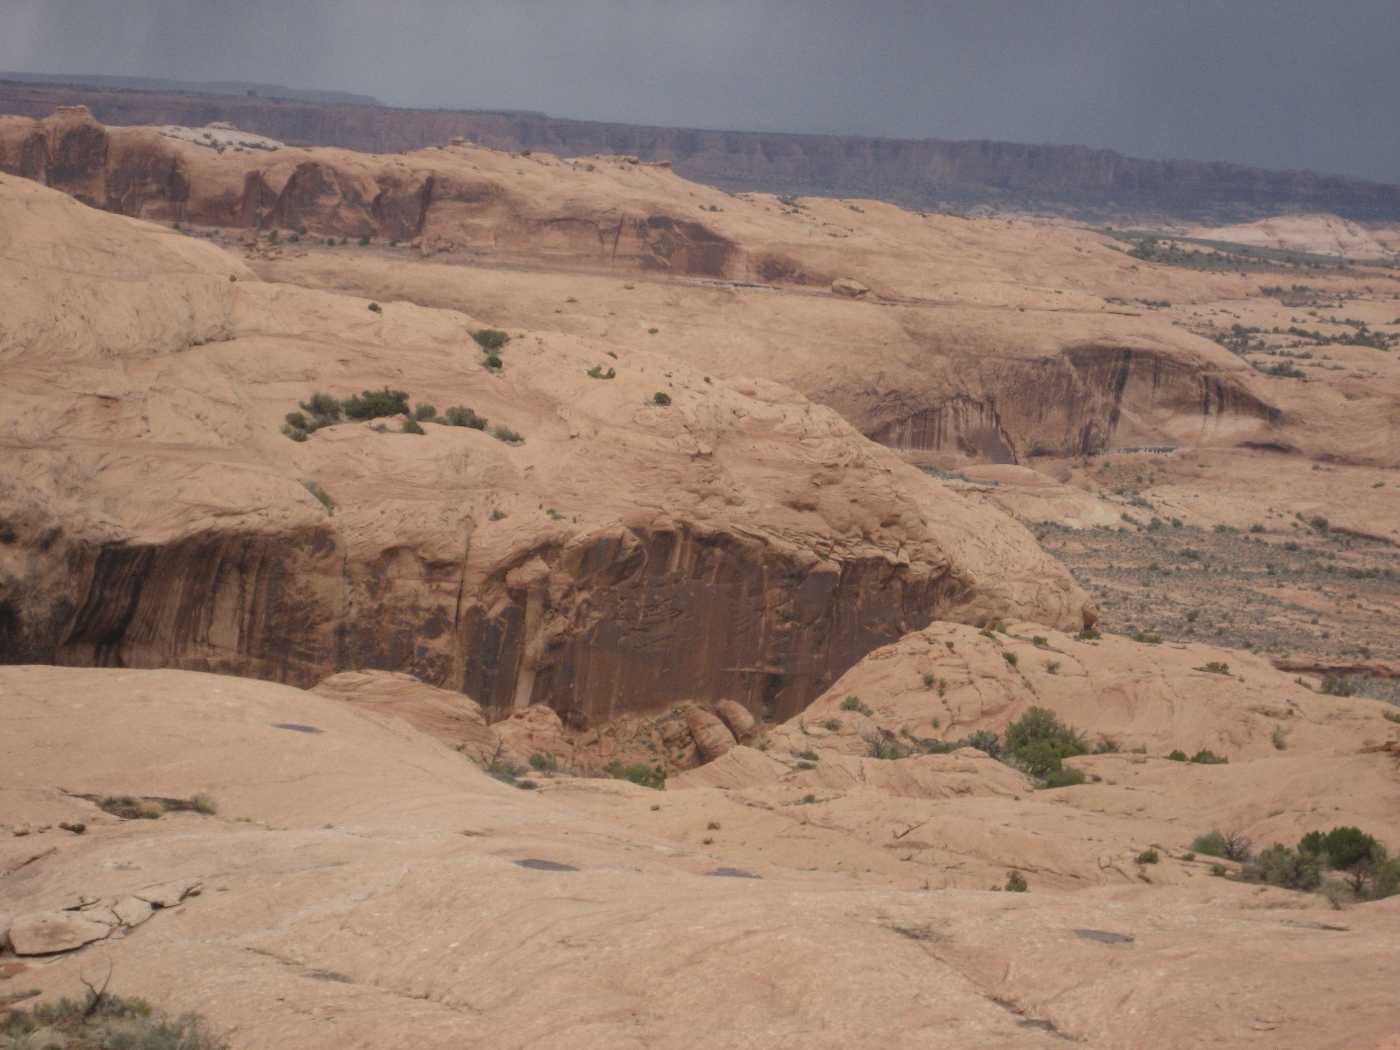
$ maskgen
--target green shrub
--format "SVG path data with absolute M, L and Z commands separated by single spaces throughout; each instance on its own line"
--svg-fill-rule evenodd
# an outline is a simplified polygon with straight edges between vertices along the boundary
M 413 413 L 413 420 L 421 422 L 432 422 L 437 420 L 437 413 L 435 407 L 430 404 L 421 403 L 415 406 Z
M 795 757 L 811 762 L 815 762 L 819 760 L 818 754 L 810 750 L 806 750 L 804 751 L 795 753 Z
M 1133 635 L 1132 641 L 1148 644 L 1161 644 L 1162 640 L 1158 635 L 1146 632 L 1138 632 Z
M 1119 742 L 1112 738 L 1106 737 L 1098 742 L 1093 749 L 1093 754 L 1118 753 L 1121 749 Z
M 848 696 L 842 702 L 840 706 L 840 710 L 855 712 L 867 716 L 871 715 L 872 711 L 867 705 L 862 702 L 858 696 Z
M 1004 651 L 1002 655 L 1005 661 L 1014 668 L 1018 663 L 1019 658 L 1017 653 L 1010 651 Z
M 503 348 L 509 342 L 510 337 L 506 332 L 493 329 L 481 329 L 471 333 L 473 339 L 485 350 L 493 353 Z
M 487 355 L 484 361 L 485 367 L 490 370 L 501 370 L 503 367 L 502 359 L 497 355 L 493 353 Z
M 839 731 L 842 727 L 842 723 L 839 719 L 831 718 L 822 723 L 823 728 L 831 732 Z
M 515 445 L 523 443 L 524 439 L 522 435 L 507 426 L 499 424 L 492 428 L 490 432 L 491 436 L 505 443 Z
M 206 815 L 215 815 L 218 810 L 217 802 L 212 794 L 208 792 L 198 792 L 188 800 L 189 808 L 196 812 Z
M 1239 862 L 1247 860 L 1250 855 L 1250 842 L 1236 832 L 1224 833 L 1215 829 L 1195 837 L 1191 845 L 1192 851 L 1209 856 L 1218 857 Z
M 309 415 L 320 425 L 326 425 L 340 421 L 342 410 L 341 402 L 331 395 L 322 393 L 315 393 L 305 402 L 301 403 L 299 407 Z
M 1308 521 L 1308 524 L 1315 530 L 1319 532 L 1324 532 L 1328 531 L 1330 522 L 1325 517 L 1319 516 L 1315 516 Z
M 591 378 L 607 380 L 615 378 L 616 372 L 614 368 L 609 367 L 605 373 L 601 366 L 595 366 L 587 370 L 586 374 Z
M 1300 853 L 1278 842 L 1263 850 L 1243 867 L 1242 874 L 1244 879 L 1297 890 L 1310 891 L 1318 888 L 1321 884 L 1322 861 L 1316 854 Z
M 908 756 L 908 751 L 897 743 L 892 736 L 882 731 L 878 731 L 870 735 L 862 734 L 862 738 L 868 746 L 870 757 L 882 760 L 899 760 Z
M 1160 858 L 1157 849 L 1149 849 L 1139 854 L 1136 858 L 1136 863 L 1140 865 L 1155 864 L 1159 863 Z
M 157 819 L 164 815 L 165 809 L 158 800 L 129 795 L 108 795 L 96 800 L 98 807 L 105 811 L 122 819 Z
M 606 767 L 605 771 L 613 778 L 628 781 L 641 786 L 658 790 L 664 789 L 667 774 L 665 768 L 659 764 L 653 767 L 643 763 L 624 764 L 616 761 Z
M 931 689 L 934 685 L 936 681 L 936 677 L 930 673 L 926 673 L 922 675 L 922 682 L 925 688 Z
M 1028 892 L 1028 884 L 1025 878 L 1019 870 L 1013 869 L 1008 871 L 1005 887 L 1005 892 Z
M 669 395 L 663 392 L 657 391 L 652 398 L 652 402 L 656 405 L 664 407 L 671 405 L 671 399 Z
M 508 784 L 515 785 L 516 779 L 524 773 L 525 769 L 506 759 L 496 757 L 487 765 L 486 772 L 492 777 Z
M 304 414 L 300 411 L 288 412 L 284 418 L 285 422 L 288 426 L 296 429 L 305 430 L 307 426 L 307 420 Z
M 1190 758 L 1190 762 L 1197 764 L 1228 764 L 1228 757 L 1218 756 L 1208 749 L 1202 749 Z
M 1002 750 L 997 734 L 987 730 L 980 730 L 971 734 L 962 740 L 954 743 L 950 750 L 956 750 L 961 747 L 972 747 L 982 751 L 994 758 L 1001 758 Z
M 1100 631 L 1094 628 L 1085 628 L 1075 636 L 1077 640 L 1084 641 L 1100 640 L 1102 636 Z
M 362 235 L 358 242 L 359 246 L 368 246 L 370 242 L 370 238 L 366 235 Z
M 1224 675 L 1230 675 L 1230 667 L 1228 663 L 1217 661 L 1211 661 L 1206 663 L 1203 667 L 1195 669 L 1210 673 Z
M 12 1009 L 0 1016 L 0 1046 L 19 1048 L 67 1046 L 75 1050 L 226 1050 L 227 1044 L 212 1034 L 201 1017 L 192 1012 L 173 1018 L 155 1010 L 144 1000 L 90 992 L 85 1005 L 64 999 L 35 1006 L 32 1010 Z M 32 1038 L 42 1030 L 50 1037 Z
M 1388 711 L 1382 712 L 1382 716 L 1387 720 L 1393 722 L 1400 723 L 1400 712 L 1391 712 Z
M 1060 771 L 1062 759 L 1087 754 L 1089 749 L 1083 737 L 1073 729 L 1064 725 L 1052 710 L 1040 707 L 1031 707 L 1016 721 L 1007 725 L 1002 744 L 1003 759 L 1033 776 L 1047 777 L 1049 773 Z
M 308 479 L 302 481 L 303 487 L 322 504 L 328 514 L 333 514 L 336 507 L 335 503 L 324 490 L 317 481 Z
M 386 386 L 382 391 L 367 390 L 342 402 L 341 406 L 346 417 L 352 420 L 361 421 L 409 413 L 408 394 L 400 390 L 392 390 Z
M 489 421 L 485 418 L 477 415 L 471 408 L 464 406 L 455 406 L 446 410 L 445 416 L 446 424 L 452 426 L 465 427 L 484 431 Z
M 1037 636 L 1032 636 L 1032 644 L 1038 647 L 1044 647 L 1048 645 L 1048 638 L 1044 636 Z
M 551 754 L 547 755 L 536 751 L 529 759 L 529 765 L 538 772 L 553 772 L 557 771 L 557 757 Z
M 1355 686 L 1350 680 L 1336 674 L 1328 673 L 1324 677 L 1320 687 L 1320 692 L 1325 695 L 1330 695 L 1344 697 L 1352 696 L 1355 692 Z
M 1061 665 L 1060 661 L 1047 661 L 1044 666 L 1047 673 L 1051 675 L 1056 675 Z
M 425 431 L 419 422 L 411 418 L 405 420 L 401 429 L 403 433 L 408 434 L 424 435 Z
M 1073 767 L 1063 767 L 1052 770 L 1045 774 L 1043 778 L 1047 789 L 1079 785 L 1086 783 L 1086 777 L 1083 772 Z
M 1271 739 L 1274 747 L 1278 750 L 1284 750 L 1287 746 L 1286 735 L 1282 726 L 1277 726 L 1273 731 Z
M 1334 827 L 1325 834 L 1316 830 L 1304 836 L 1297 847 L 1300 856 L 1316 858 L 1333 870 L 1344 874 L 1349 888 L 1359 899 L 1377 899 L 1395 894 L 1400 888 L 1400 863 L 1389 858 L 1387 849 L 1372 836 L 1353 826 Z

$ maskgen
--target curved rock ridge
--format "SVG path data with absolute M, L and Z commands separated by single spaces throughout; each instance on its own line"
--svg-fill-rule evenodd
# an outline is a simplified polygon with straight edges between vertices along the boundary
M 618 353 L 590 339 L 514 330 L 495 370 L 470 335 L 481 324 L 457 312 L 366 300 L 259 281 L 235 258 L 204 241 L 91 209 L 29 181 L 0 176 L 0 281 L 8 304 L 0 351 L 10 389 L 3 434 L 4 601 L 0 632 L 5 660 L 214 670 L 309 685 L 340 669 L 398 670 L 470 695 L 496 718 L 540 701 L 595 721 L 690 701 L 736 700 L 758 717 L 788 718 L 868 651 L 936 618 L 1028 617 L 1070 627 L 1096 619 L 1092 604 L 1027 531 L 999 512 L 977 508 L 862 437 L 833 412 L 769 381 L 710 378 L 656 351 Z M 316 390 L 343 396 L 389 385 L 439 409 L 466 404 L 491 421 L 493 432 L 424 422 L 425 434 L 403 433 L 401 417 L 326 427 L 299 443 L 279 433 L 283 417 Z M 587 374 L 602 361 L 616 372 L 610 381 Z
M 294 148 L 218 151 L 197 142 L 173 138 L 154 128 L 104 128 L 84 107 L 71 107 L 38 122 L 0 116 L 0 171 L 38 181 L 102 210 L 159 221 L 261 229 L 280 228 L 326 235 L 412 240 L 426 251 L 464 250 L 509 259 L 524 254 L 547 257 L 552 264 L 721 277 L 743 274 L 744 265 L 736 246 L 687 208 L 683 212 L 658 183 L 678 184 L 665 165 L 642 165 L 634 158 L 596 158 L 589 163 L 525 157 L 465 146 L 430 150 L 409 157 Z M 575 176 L 562 199 L 556 191 L 561 171 Z
M 1143 296 L 1138 271 L 1102 237 L 1064 230 L 1026 229 L 940 216 L 915 216 L 887 205 L 729 196 L 628 156 L 570 159 L 496 151 L 464 142 L 402 155 L 372 155 L 337 149 L 221 150 L 164 136 L 150 128 L 104 128 L 79 106 L 39 121 L 0 117 L 0 169 L 45 183 L 98 208 L 167 223 L 304 233 L 303 244 L 341 239 L 411 242 L 424 260 L 468 260 L 478 265 L 777 286 L 803 295 L 753 303 L 754 317 L 734 317 L 734 310 L 681 310 L 673 293 L 646 308 L 673 320 L 667 331 L 727 329 L 728 339 L 674 347 L 675 352 L 708 372 L 742 376 L 755 370 L 838 410 L 869 436 L 904 451 L 961 453 L 1014 463 L 1036 455 L 1083 455 L 1120 444 L 1270 442 L 1285 416 L 1249 370 L 1216 345 L 1108 304 Z M 538 328 L 540 316 L 481 301 L 481 281 L 449 269 L 419 282 L 394 281 L 401 297 Z M 254 253 L 265 277 L 381 296 L 387 275 L 346 252 L 326 275 L 306 273 L 264 242 Z M 1155 296 L 1181 282 L 1177 274 L 1152 284 Z M 812 302 L 817 288 L 838 302 Z

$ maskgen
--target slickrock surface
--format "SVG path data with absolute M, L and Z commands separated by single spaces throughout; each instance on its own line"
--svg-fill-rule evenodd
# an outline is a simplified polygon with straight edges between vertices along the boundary
M 119 925 L 90 947 L 46 956 L 0 957 L 9 981 L 51 996 L 80 994 L 79 974 L 113 967 L 111 990 L 174 1010 L 199 1009 L 235 1048 L 458 1047 L 1053 1047 L 1071 1038 L 1092 1046 L 1174 1048 L 1198 1041 L 1291 1048 L 1372 1047 L 1397 1033 L 1393 991 L 1400 964 L 1396 900 L 1332 912 L 1321 899 L 1201 877 L 1162 886 L 1124 880 L 1072 893 L 967 890 L 912 890 L 733 857 L 723 840 L 739 807 L 716 799 L 712 846 L 687 846 L 570 811 L 561 795 L 514 790 L 487 778 L 462 756 L 397 720 L 361 706 L 269 683 L 179 672 L 35 668 L 0 669 L 0 813 L 41 826 L 62 814 L 87 821 L 87 833 L 0 834 L 0 928 L 34 912 L 84 916 L 163 884 L 182 888 L 140 925 Z M 119 820 L 77 796 L 111 791 L 177 798 L 210 791 L 219 813 L 173 812 L 155 820 Z M 704 793 L 615 786 L 668 810 Z M 976 775 L 953 769 L 925 773 L 930 796 Z M 973 768 L 991 761 L 954 755 L 940 761 Z M 998 825 L 979 820 L 980 835 L 994 842 Z
M 151 219 L 223 229 L 233 239 L 249 227 L 307 231 L 298 245 L 258 243 L 252 263 L 278 280 L 461 309 L 501 326 L 547 327 L 606 338 L 618 352 L 657 344 L 708 374 L 763 375 L 832 407 L 876 440 L 905 450 L 978 455 L 1004 462 L 1132 445 L 1279 445 L 1396 466 L 1400 458 L 1393 436 L 1377 433 L 1385 407 L 1302 390 L 1296 381 L 1261 377 L 1230 352 L 1195 333 L 1201 305 L 1255 298 L 1268 276 L 1191 271 L 1136 261 L 1109 237 L 1057 225 L 922 215 L 876 202 L 729 195 L 632 158 L 520 155 L 464 144 L 393 156 L 330 149 L 218 152 L 141 128 L 105 129 L 83 111 L 67 109 L 41 121 L 0 117 L 0 169 L 52 184 L 95 206 Z M 351 250 L 361 236 L 373 239 L 372 251 Z M 387 250 L 387 238 L 414 249 Z M 832 291 L 868 288 L 856 297 Z
M 646 807 L 648 792 L 594 780 L 552 780 L 547 793 L 586 812 L 695 846 L 705 837 L 741 859 L 845 874 L 894 886 L 980 888 L 1002 881 L 1008 868 L 1024 870 L 1034 889 L 1067 889 L 1108 884 L 1194 885 L 1206 877 L 1214 857 L 1182 860 L 1195 836 L 1216 828 L 1237 831 L 1261 847 L 1278 840 L 1291 845 L 1310 829 L 1357 825 L 1384 842 L 1400 843 L 1400 726 L 1382 717 L 1394 707 L 1374 700 L 1319 695 L 1259 657 L 1203 645 L 1144 644 L 1108 634 L 1093 642 L 1019 623 L 987 637 L 973 628 L 938 622 L 864 658 L 800 716 L 761 730 L 755 747 L 740 747 L 669 779 L 661 812 Z M 925 744 L 960 740 L 981 729 L 999 733 L 1033 706 L 1048 707 L 1095 745 L 1112 741 L 1120 750 L 1064 760 L 1092 778 L 1082 786 L 1036 791 L 1028 777 L 970 747 L 947 754 L 922 754 Z M 1175 750 L 1192 756 L 1205 748 L 1230 762 L 1210 766 L 1166 759 Z M 1161 862 L 1149 868 L 1133 860 L 1151 846 L 1162 851 Z
M 94 209 L 29 181 L 0 176 L 0 279 L 7 306 L 0 344 L 9 390 L 0 435 L 5 530 L 3 650 L 8 660 L 207 669 L 310 684 L 346 667 L 401 671 L 469 695 L 496 718 L 539 700 L 589 721 L 667 708 L 674 700 L 735 700 L 767 719 L 791 716 L 865 653 L 936 617 L 1019 616 L 1076 628 L 1096 617 L 1085 596 L 1025 529 L 1000 512 L 972 505 L 863 438 L 834 413 L 766 380 L 712 380 L 656 350 L 618 357 L 611 381 L 586 374 L 611 356 L 587 338 L 515 330 L 496 371 L 469 334 L 482 325 L 460 313 L 392 302 L 373 312 L 366 300 L 261 281 L 217 246 Z M 470 428 L 426 423 L 426 434 L 400 433 L 402 418 L 325 427 L 300 444 L 281 434 L 282 417 L 317 390 L 344 396 L 389 385 L 440 409 L 465 404 L 524 443 Z

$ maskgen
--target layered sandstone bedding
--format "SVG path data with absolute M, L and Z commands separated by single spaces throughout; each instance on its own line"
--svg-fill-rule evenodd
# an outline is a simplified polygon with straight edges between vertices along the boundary
M 261 281 L 219 248 L 151 225 L 95 211 L 30 181 L 0 176 L 0 266 L 8 307 L 0 348 L 10 388 L 1 455 L 6 520 L 4 649 L 9 660 L 218 670 L 310 685 L 334 671 L 360 666 L 403 671 L 469 694 L 498 716 L 539 701 L 590 720 L 663 709 L 675 700 L 736 699 L 761 718 L 793 715 L 867 651 L 937 617 L 1021 616 L 1077 628 L 1096 618 L 1085 596 L 1025 529 L 1000 512 L 974 506 L 863 438 L 834 413 L 766 380 L 711 379 L 659 350 L 612 357 L 592 339 L 514 329 L 498 370 L 470 335 L 481 323 L 452 311 L 362 299 Z M 492 424 L 490 431 L 428 422 L 424 434 L 404 433 L 402 418 L 339 423 L 298 442 L 283 434 L 283 417 L 319 390 L 343 397 L 389 385 L 442 410 L 465 404 Z M 607 362 L 613 379 L 592 377 Z
M 834 875 L 790 863 L 803 847 L 816 859 L 841 851 L 826 823 L 849 820 L 859 807 L 895 832 L 914 806 L 964 808 L 954 844 L 979 844 L 993 857 L 1050 857 L 1077 817 L 1083 805 L 1013 801 L 1015 773 L 975 754 L 956 754 L 879 785 L 807 786 L 822 802 L 794 808 L 752 789 L 656 791 L 622 784 L 606 820 L 577 812 L 571 791 L 524 792 L 493 781 L 462 755 L 387 714 L 277 684 L 185 672 L 34 668 L 0 670 L 1 927 L 25 953 L 0 955 L 1 987 L 80 993 L 79 976 L 112 968 L 111 990 L 178 1012 L 196 1008 L 236 1047 L 887 1047 L 1052 1047 L 1074 1038 L 1089 1045 L 1175 1048 L 1199 1039 L 1293 1047 L 1371 1047 L 1395 1032 L 1396 898 L 1336 912 L 1320 897 L 1229 882 L 1172 861 L 1068 894 L 1051 892 L 1033 868 L 1031 893 L 910 886 L 868 862 Z M 1150 802 L 1164 833 L 1172 799 L 1198 821 L 1203 789 L 1153 773 L 1151 762 L 1120 791 L 1091 785 L 1063 792 L 1106 792 L 1100 807 L 1121 811 Z M 212 812 L 172 811 L 156 819 L 119 819 L 88 800 L 114 794 L 178 800 L 201 794 Z M 766 819 L 801 809 L 809 822 L 771 840 L 772 861 L 737 843 Z M 1096 847 L 1123 868 L 1122 822 L 1103 815 Z M 1395 757 L 1373 753 L 1374 777 Z M 712 841 L 679 841 L 678 828 Z
M 1365 346 L 1337 350 L 1347 374 L 1309 373 L 1313 384 L 1264 374 L 1202 333 L 1228 335 L 1233 324 L 1313 328 L 1324 321 L 1260 297 L 1261 287 L 1299 281 L 1348 303 L 1337 316 L 1400 329 L 1391 300 L 1400 290 L 1392 271 L 1249 273 L 1171 267 L 1132 257 L 1114 236 L 1047 222 L 983 220 L 911 212 L 880 202 L 731 195 L 626 157 L 561 158 L 490 150 L 467 143 L 388 156 L 322 148 L 222 153 L 140 128 L 105 129 L 83 111 L 69 110 L 40 121 L 0 117 L 0 170 L 36 179 L 103 209 L 196 228 L 243 250 L 260 274 L 280 281 L 457 309 L 499 325 L 550 329 L 606 341 L 615 352 L 663 348 L 709 376 L 763 376 L 833 408 L 868 436 L 915 457 L 970 456 L 1009 463 L 1137 446 L 1274 448 L 1391 468 L 1397 466 L 1392 356 Z

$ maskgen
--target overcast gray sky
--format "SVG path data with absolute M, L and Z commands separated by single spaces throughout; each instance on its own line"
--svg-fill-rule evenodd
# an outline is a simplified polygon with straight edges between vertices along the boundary
M 576 2 L 392 0 L 0 0 L 0 70 L 249 81 L 371 94 L 392 105 L 543 110 L 553 116 L 689 127 L 1087 144 L 1142 157 L 1233 161 L 1273 168 L 1303 168 L 1400 183 L 1400 0 L 943 0 L 843 3 L 772 0 L 580 0 Z

